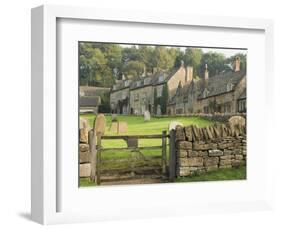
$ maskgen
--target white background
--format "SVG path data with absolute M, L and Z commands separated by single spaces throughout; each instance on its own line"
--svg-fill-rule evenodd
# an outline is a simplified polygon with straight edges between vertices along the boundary
M 10 229 L 19 228 L 38 229 L 39 225 L 29 221 L 30 197 L 30 8 L 44 3 L 65 4 L 109 8 L 143 10 L 150 11 L 157 10 L 161 12 L 169 11 L 181 13 L 216 15 L 271 18 L 275 20 L 275 92 L 275 96 L 280 98 L 280 78 L 281 74 L 280 67 L 281 16 L 278 1 L 248 1 L 238 0 L 226 2 L 225 0 L 198 1 L 153 1 L 149 0 L 135 1 L 109 1 L 105 0 L 101 1 L 90 0 L 86 1 L 69 0 L 61 1 L 10 0 L 1 2 L 0 15 L 1 40 L 0 45 L 1 86 L 0 95 L 2 108 L 1 113 L 1 160 L 0 175 L 1 179 L 0 200 L 0 223 L 1 229 Z M 275 211 L 247 213 L 239 213 L 228 215 L 220 214 L 182 217 L 174 218 L 121 221 L 89 224 L 52 226 L 46 228 L 61 229 L 93 228 L 104 229 L 141 229 L 145 228 L 166 229 L 176 228 L 215 229 L 280 229 L 281 225 L 280 217 L 281 213 L 280 199 L 281 195 L 280 182 L 280 171 L 278 165 L 281 160 L 281 155 L 276 155 L 274 169 L 277 177 L 275 187 L 275 200 L 276 206 Z M 276 151 L 280 141 L 278 137 L 280 125 L 280 108 L 276 107 L 274 112 L 276 133 L 270 133 L 276 140 L 274 142 Z
M 264 142 L 264 137 L 256 131 L 256 127 L 264 117 L 264 113 L 259 113 L 261 107 L 265 107 L 264 59 L 265 55 L 265 46 L 264 32 L 260 31 L 230 30 L 202 27 L 196 28 L 187 26 L 183 27 L 161 27 L 138 23 L 109 23 L 93 21 L 60 19 L 57 25 L 57 49 L 59 54 L 57 60 L 58 67 L 57 76 L 59 83 L 57 87 L 59 89 L 58 98 L 60 110 L 58 126 L 60 131 L 58 135 L 60 145 L 59 156 L 61 162 L 60 173 L 60 211 L 74 215 L 78 213 L 84 216 L 89 213 L 106 213 L 110 216 L 120 216 L 124 215 L 123 219 L 131 215 L 140 216 L 163 216 L 169 216 L 180 212 L 180 207 L 175 210 L 171 207 L 180 204 L 185 212 L 205 211 L 214 204 L 227 203 L 223 209 L 229 208 L 234 203 L 239 203 L 241 208 L 242 204 L 264 200 L 266 192 L 266 180 L 264 171 L 259 169 L 265 168 L 265 152 L 266 146 L 256 145 Z M 78 79 L 77 75 L 78 63 L 78 41 L 108 41 L 112 42 L 180 45 L 222 47 L 248 47 L 247 78 L 247 99 L 249 104 L 247 114 L 248 119 L 247 130 L 248 137 L 247 144 L 248 155 L 247 172 L 247 181 L 236 181 L 209 183 L 191 183 L 132 186 L 121 186 L 81 189 L 77 188 L 78 174 L 77 146 L 78 140 L 77 132 L 78 126 L 77 122 L 72 122 L 78 120 L 78 103 L 74 103 L 77 99 Z M 265 133 L 266 126 L 262 126 L 259 131 Z M 256 101 L 259 101 L 259 106 L 255 106 Z M 122 206 L 123 213 L 119 212 Z M 256 91 L 261 92 L 256 95 Z

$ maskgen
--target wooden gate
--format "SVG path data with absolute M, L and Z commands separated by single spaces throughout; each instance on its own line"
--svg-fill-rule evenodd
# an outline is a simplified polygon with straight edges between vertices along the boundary
M 141 135 L 119 136 L 102 136 L 97 133 L 97 143 L 96 147 L 97 151 L 96 158 L 96 183 L 99 184 L 142 183 L 151 183 L 164 182 L 168 181 L 171 169 L 168 168 L 173 157 L 168 154 L 169 150 L 167 151 L 168 146 L 167 139 L 170 137 L 165 130 L 162 134 L 156 135 Z M 107 148 L 103 147 L 103 141 L 108 140 L 127 141 L 127 147 L 113 147 Z M 160 139 L 161 145 L 147 146 L 139 147 L 139 141 L 144 139 Z M 171 145 L 169 149 L 171 150 Z M 168 156 L 170 160 L 168 161 Z

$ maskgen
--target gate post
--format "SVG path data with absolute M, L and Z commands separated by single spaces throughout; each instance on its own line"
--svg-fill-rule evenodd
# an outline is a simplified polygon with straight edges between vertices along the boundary
M 175 130 L 171 130 L 170 133 L 169 146 L 170 146 L 169 169 L 169 178 L 170 182 L 174 182 L 176 177 L 176 145 Z
M 167 162 L 166 157 L 167 159 L 166 154 L 166 150 L 167 146 L 166 141 L 167 135 L 167 131 L 165 130 L 166 131 L 162 131 L 162 173 L 164 177 L 166 173 L 166 168 Z
M 96 145 L 96 137 L 93 129 L 91 129 L 88 133 L 89 144 L 90 152 L 90 156 L 91 170 L 90 179 L 95 182 L 96 172 L 96 166 L 97 162 L 96 160 L 97 156 Z
M 97 185 L 100 185 L 100 177 L 101 161 L 101 133 L 97 133 L 97 151 L 96 166 L 96 181 Z

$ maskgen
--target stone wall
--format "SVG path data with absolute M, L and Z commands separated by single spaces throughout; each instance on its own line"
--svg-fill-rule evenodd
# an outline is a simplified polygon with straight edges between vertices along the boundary
M 90 177 L 91 173 L 90 155 L 90 151 L 89 144 L 87 143 L 80 143 L 79 146 L 79 153 L 80 171 L 80 177 Z
M 169 118 L 176 117 L 174 118 L 181 117 L 197 117 L 205 119 L 216 122 L 228 122 L 229 118 L 230 118 L 234 116 L 241 116 L 245 118 L 246 120 L 246 113 L 234 113 L 226 114 L 222 113 L 210 114 L 204 114 L 202 113 L 198 114 L 194 113 L 195 114 L 185 114 L 167 115 L 152 115 L 153 117 L 160 118 Z
M 187 176 L 198 173 L 207 172 L 221 168 L 239 167 L 241 165 L 246 165 L 246 127 L 240 125 L 232 126 L 229 124 L 216 124 L 211 126 L 200 128 L 194 125 L 185 127 L 176 126 L 176 153 L 177 159 L 176 166 L 177 176 Z
M 88 120 L 80 118 L 79 140 L 79 164 L 80 162 L 79 169 L 79 176 L 82 177 L 90 177 L 91 173 L 90 154 L 90 150 L 88 132 Z

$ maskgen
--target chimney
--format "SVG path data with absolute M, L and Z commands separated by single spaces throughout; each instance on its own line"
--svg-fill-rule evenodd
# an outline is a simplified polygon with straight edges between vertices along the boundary
M 146 67 L 144 66 L 143 70 L 142 77 L 146 77 Z
M 193 67 L 191 66 L 187 66 L 186 69 L 186 82 L 191 81 L 192 81 L 193 77 Z
M 239 72 L 240 70 L 240 57 L 237 56 L 235 59 L 235 72 Z
M 207 80 L 208 80 L 209 76 L 208 66 L 209 65 L 205 64 L 205 72 L 204 79 Z

